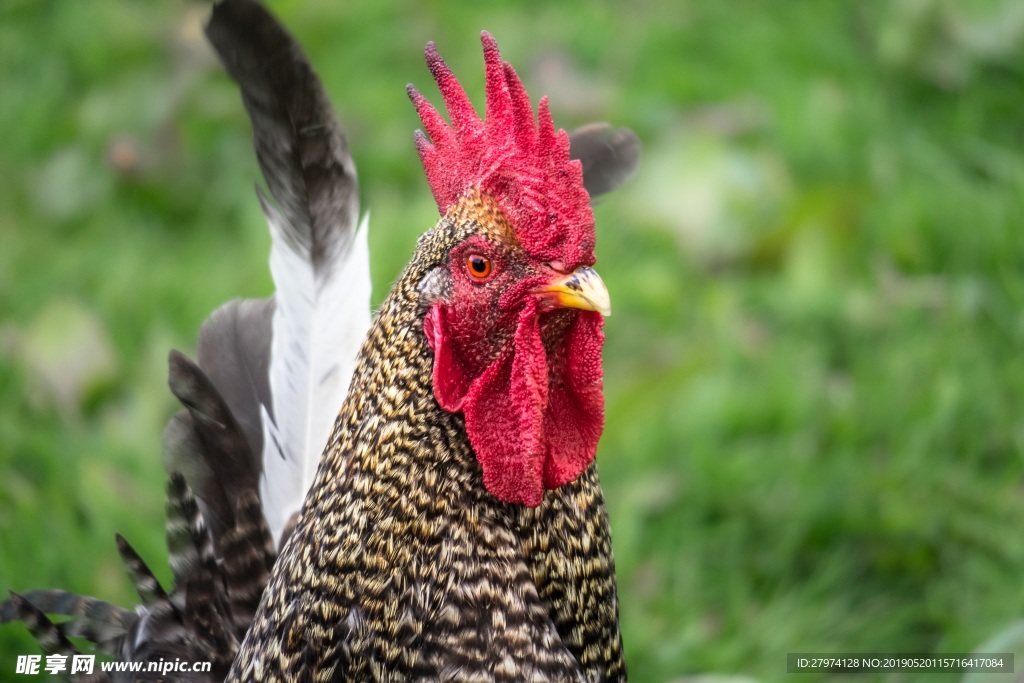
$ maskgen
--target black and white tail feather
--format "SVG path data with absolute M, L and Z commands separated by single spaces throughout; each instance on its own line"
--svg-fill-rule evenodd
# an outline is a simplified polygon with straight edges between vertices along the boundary
M 212 662 L 210 673 L 173 673 L 174 680 L 222 681 L 251 620 L 289 522 L 299 509 L 348 388 L 358 349 L 370 324 L 370 274 L 365 219 L 359 224 L 358 183 L 344 135 L 321 85 L 298 45 L 259 4 L 246 0 L 228 0 L 215 6 L 206 33 L 229 73 L 238 83 L 252 124 L 255 150 L 270 196 L 256 190 L 272 233 L 271 268 L 276 294 L 265 300 L 232 300 L 213 313 L 199 332 L 197 364 L 175 350 L 169 356 L 169 387 L 185 407 L 172 418 L 164 433 L 165 466 L 168 472 L 167 540 L 174 584 L 168 592 L 125 539 L 117 537 L 119 552 L 142 603 L 128 611 L 97 599 L 58 591 L 29 591 L 0 604 L 0 621 L 25 621 L 47 653 L 71 654 L 78 652 L 68 636 L 90 640 L 97 651 L 119 660 Z M 156 680 L 161 673 L 99 674 L 74 680 Z M 66 621 L 52 622 L 46 614 L 68 617 Z
M 222 681 L 254 614 L 280 546 L 290 532 L 348 389 L 356 355 L 370 324 L 370 282 L 366 219 L 359 221 L 358 182 L 345 137 L 322 86 L 298 44 L 264 8 L 253 0 L 225 0 L 215 5 L 206 33 L 229 74 L 237 81 L 252 124 L 255 150 L 271 198 L 256 190 L 273 238 L 270 262 L 276 294 L 264 300 L 232 300 L 215 311 L 200 329 L 196 363 L 175 350 L 169 356 L 169 387 L 184 407 L 169 422 L 162 441 L 168 478 L 166 534 L 174 584 L 168 592 L 126 540 L 117 536 L 118 551 L 141 601 L 133 610 L 59 590 L 16 592 L 0 606 L 0 622 L 20 620 L 31 630 L 45 653 L 78 654 L 71 637 L 91 642 L 94 650 L 120 661 L 147 662 L 171 661 L 212 662 L 211 672 L 175 672 L 172 681 Z M 593 198 L 615 188 L 633 174 L 639 157 L 639 141 L 631 131 L 593 123 L 570 134 L 572 154 L 583 163 L 584 183 Z M 160 673 L 97 673 L 71 676 L 74 681 L 159 680 Z
M 358 181 L 345 137 L 320 82 L 298 45 L 262 7 L 252 2 L 224 2 L 216 6 L 206 32 L 230 75 L 241 85 L 242 99 L 252 121 L 255 152 L 274 203 L 256 189 L 273 238 L 270 265 L 275 287 L 272 330 L 268 368 L 262 368 L 261 383 L 269 368 L 269 396 L 258 402 L 262 436 L 263 470 L 260 489 L 266 517 L 274 538 L 280 543 L 286 525 L 300 506 L 346 394 L 358 351 L 370 324 L 370 279 L 366 219 L 357 224 L 359 211 Z

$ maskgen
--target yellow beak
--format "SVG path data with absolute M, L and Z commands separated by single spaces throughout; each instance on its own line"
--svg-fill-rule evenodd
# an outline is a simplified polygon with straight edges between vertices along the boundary
M 607 288 L 596 271 L 589 267 L 584 266 L 534 291 L 534 293 L 550 300 L 558 306 L 599 312 L 606 317 L 611 315 L 610 297 Z

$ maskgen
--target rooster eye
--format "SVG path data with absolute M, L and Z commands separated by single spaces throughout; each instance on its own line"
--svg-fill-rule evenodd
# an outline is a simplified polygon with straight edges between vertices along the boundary
M 469 254 L 466 259 L 466 264 L 470 274 L 475 278 L 481 280 L 486 278 L 492 273 L 492 263 L 488 258 L 479 254 Z

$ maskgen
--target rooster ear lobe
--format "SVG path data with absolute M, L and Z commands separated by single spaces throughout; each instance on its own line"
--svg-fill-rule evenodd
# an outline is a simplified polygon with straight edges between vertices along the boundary
M 438 266 L 429 271 L 421 280 L 417 286 L 421 301 L 428 305 L 432 305 L 442 301 L 448 300 L 451 294 L 452 285 L 452 281 L 447 269 L 443 266 Z
M 433 377 L 433 384 L 435 399 L 444 410 L 451 412 L 461 412 L 472 380 L 467 370 L 455 353 L 447 327 L 444 310 L 439 302 L 431 307 L 424 320 L 424 331 L 429 345 L 434 352 Z
M 617 188 L 634 174 L 638 165 L 641 149 L 640 140 L 633 131 L 627 128 L 612 128 L 608 123 L 592 123 L 577 128 L 569 134 L 570 144 L 570 158 L 581 161 L 584 186 L 592 199 Z

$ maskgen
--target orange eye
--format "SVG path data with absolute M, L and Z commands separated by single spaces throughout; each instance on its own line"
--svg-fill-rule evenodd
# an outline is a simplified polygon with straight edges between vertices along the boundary
M 486 257 L 475 253 L 467 256 L 466 263 L 469 272 L 474 278 L 482 280 L 486 278 L 492 273 L 492 262 Z

